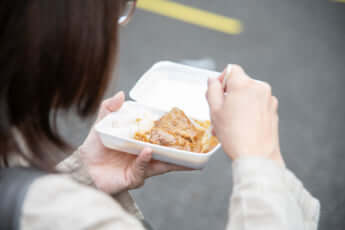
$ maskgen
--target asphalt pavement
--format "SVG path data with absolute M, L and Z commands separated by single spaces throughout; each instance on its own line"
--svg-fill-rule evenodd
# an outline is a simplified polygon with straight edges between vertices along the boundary
M 187 59 L 197 64 L 220 71 L 229 63 L 241 64 L 252 77 L 269 82 L 273 88 L 273 92 L 280 100 L 280 126 L 281 148 L 288 167 L 303 181 L 306 188 L 321 201 L 322 209 L 319 229 L 345 229 L 345 143 L 344 139 L 345 119 L 344 93 L 345 73 L 345 4 L 326 0 L 263 0 L 259 1 L 247 0 L 180 0 L 176 2 L 237 19 L 243 24 L 243 32 L 237 35 L 226 34 L 141 10 L 137 11 L 131 23 L 121 30 L 121 36 L 119 60 L 114 79 L 106 95 L 112 95 L 120 89 L 127 93 L 144 72 L 154 63 L 161 60 L 168 60 L 182 62 Z M 202 171 L 173 173 L 148 180 L 143 188 L 132 192 L 147 219 L 151 222 L 155 229 L 173 230 L 180 229 L 224 229 L 227 222 L 229 198 L 232 187 L 231 161 L 220 150 Z M 80 121 L 71 115 L 60 127 L 70 141 L 77 145 L 87 134 L 91 121 Z

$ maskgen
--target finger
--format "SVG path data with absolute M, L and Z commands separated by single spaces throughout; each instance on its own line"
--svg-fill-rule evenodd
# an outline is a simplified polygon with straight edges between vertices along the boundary
M 221 82 L 222 83 L 222 87 L 225 93 L 227 92 L 227 81 L 230 76 L 232 68 L 232 65 L 230 64 L 228 64 L 224 71 L 223 70 L 224 76 Z
M 208 103 L 212 114 L 213 113 L 218 110 L 222 107 L 224 94 L 223 89 L 221 84 L 217 79 L 213 78 L 209 78 L 208 85 L 208 92 L 207 97 Z
M 161 168 L 166 170 L 167 171 L 187 171 L 196 170 L 194 169 L 183 166 L 173 164 L 169 163 L 167 163 L 159 161 L 155 161 L 156 165 L 157 163 L 157 168 Z
M 236 65 L 232 65 L 230 74 L 226 83 L 226 86 L 227 92 L 243 87 L 247 83 L 250 78 L 246 74 L 242 68 L 241 66 Z
M 149 167 L 147 171 L 146 172 L 146 177 L 150 177 L 159 175 L 173 171 L 187 171 L 196 170 L 182 166 L 180 166 L 155 160 L 151 162 Z
M 149 148 L 145 148 L 136 158 L 129 167 L 125 170 L 126 172 L 126 178 L 129 188 L 132 189 L 139 187 L 143 185 L 145 180 L 145 172 L 152 158 L 152 150 Z
M 270 103 L 269 107 L 270 105 L 270 110 L 274 112 L 277 112 L 278 110 L 279 105 L 279 101 L 278 101 L 277 97 L 273 96 L 272 95 Z
M 145 172 L 152 158 L 152 149 L 148 148 L 145 148 L 139 155 L 135 160 L 134 163 L 132 167 L 133 174 L 137 177 L 141 179 L 143 179 L 145 175 Z
M 217 136 L 216 132 L 214 128 L 212 128 L 212 135 L 216 137 Z
M 274 119 L 272 119 L 273 124 L 272 125 L 273 129 L 273 133 L 275 140 L 276 149 L 275 150 L 276 154 L 274 156 L 279 164 L 283 167 L 285 167 L 285 163 L 284 160 L 281 155 L 280 145 L 279 136 L 279 118 L 278 114 L 275 114 L 274 117 Z
M 122 105 L 125 99 L 125 95 L 123 91 L 120 91 L 113 97 L 109 99 L 106 105 L 106 109 L 110 112 L 114 112 L 121 108 Z
M 232 65 L 228 64 L 227 66 L 220 75 L 221 76 L 217 77 L 218 81 L 222 84 L 223 88 L 224 91 L 226 89 L 226 85 L 224 85 L 224 80 L 226 77 L 226 76 L 230 74 L 231 69 Z M 207 100 L 208 98 L 208 91 L 206 91 L 205 96 Z
M 103 118 L 110 113 L 113 112 L 117 111 L 122 105 L 125 99 L 125 96 L 123 91 L 121 91 L 111 98 L 107 99 L 106 100 L 102 102 L 99 112 L 97 120 L 99 120 Z
M 216 79 L 220 80 L 218 81 L 222 83 L 226 75 L 227 71 L 228 70 L 224 69 L 220 76 Z
M 272 120 L 272 123 L 273 133 L 276 140 L 275 141 L 279 142 L 279 116 L 276 114 L 275 114 Z

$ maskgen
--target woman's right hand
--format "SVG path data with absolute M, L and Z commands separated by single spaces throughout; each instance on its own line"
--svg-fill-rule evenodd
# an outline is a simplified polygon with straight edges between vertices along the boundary
M 280 152 L 278 120 L 278 101 L 276 97 L 272 96 L 271 87 L 267 83 L 255 80 L 249 77 L 240 66 L 233 65 L 226 86 L 226 91 L 225 93 L 221 82 L 224 77 L 225 72 L 217 79 L 209 79 L 208 86 L 207 99 L 210 107 L 212 123 L 214 128 L 214 132 L 222 144 L 224 150 L 229 157 L 233 160 L 243 156 L 261 156 L 273 160 L 284 167 L 284 162 Z

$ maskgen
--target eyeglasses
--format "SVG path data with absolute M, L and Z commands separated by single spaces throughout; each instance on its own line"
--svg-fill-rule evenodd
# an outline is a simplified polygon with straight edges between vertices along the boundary
M 121 16 L 120 16 L 118 20 L 118 24 L 122 25 L 123 26 L 128 24 L 135 11 L 137 2 L 137 0 L 125 0 L 122 12 L 123 12 Z

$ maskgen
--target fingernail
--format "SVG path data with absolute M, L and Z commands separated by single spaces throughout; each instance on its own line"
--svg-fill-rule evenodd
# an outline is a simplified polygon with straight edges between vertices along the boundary
M 147 152 L 147 156 L 148 154 L 149 158 L 153 158 L 152 157 L 153 150 L 151 148 L 147 148 L 146 150 Z
M 232 64 L 228 64 L 225 70 L 226 74 L 226 75 L 230 75 L 232 68 Z
M 145 148 L 146 151 L 152 153 L 153 150 L 149 147 Z

